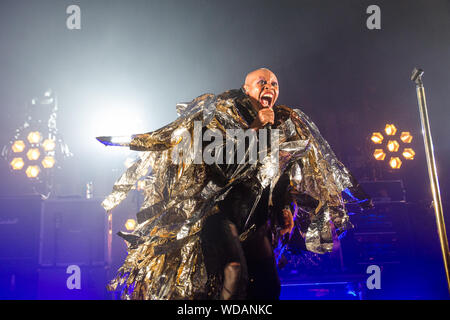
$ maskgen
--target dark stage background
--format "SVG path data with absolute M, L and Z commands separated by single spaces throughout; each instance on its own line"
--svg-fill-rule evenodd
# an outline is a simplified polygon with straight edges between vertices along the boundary
M 102 147 L 94 138 L 99 135 L 119 135 L 152 131 L 176 119 L 175 103 L 191 100 L 205 92 L 218 93 L 240 86 L 247 72 L 265 66 L 277 74 L 280 84 L 279 103 L 300 108 L 314 120 L 341 160 L 362 180 L 403 180 L 409 205 L 401 216 L 404 223 L 412 226 L 408 236 L 415 256 L 393 273 L 392 278 L 403 278 L 402 283 L 389 292 L 380 291 L 374 298 L 447 298 L 445 279 L 433 213 L 429 208 L 431 200 L 414 83 L 409 80 L 412 69 L 417 66 L 425 70 L 424 79 L 446 218 L 450 220 L 448 212 L 448 195 L 450 188 L 450 125 L 450 0 L 416 1 L 323 1 L 117 1 L 113 0 L 77 1 L 2 1 L 0 5 L 0 107 L 0 146 L 7 145 L 18 127 L 24 122 L 28 102 L 50 87 L 57 94 L 59 105 L 57 127 L 74 156 L 66 160 L 56 175 L 52 199 L 83 199 L 87 183 L 92 181 L 94 197 L 100 201 L 111 189 L 113 182 L 125 168 L 123 163 L 129 154 L 123 150 Z M 386 123 L 395 123 L 400 131 L 410 131 L 414 137 L 412 145 L 416 152 L 416 158 L 395 171 L 373 160 L 370 136 L 373 131 L 382 131 Z M 19 197 L 34 193 L 29 182 L 11 173 L 7 160 L 0 163 L 0 196 Z M 133 195 L 115 218 L 114 231 L 122 229 L 125 220 L 134 216 L 140 199 Z M 73 3 L 81 8 L 81 30 L 66 29 L 66 8 Z M 381 8 L 381 30 L 368 30 L 366 8 L 374 3 Z M 112 269 L 116 268 L 124 257 L 125 245 L 114 236 Z M 13 246 L 21 239 L 3 239 L 2 248 Z M 303 297 L 295 292 L 284 297 L 295 299 Z

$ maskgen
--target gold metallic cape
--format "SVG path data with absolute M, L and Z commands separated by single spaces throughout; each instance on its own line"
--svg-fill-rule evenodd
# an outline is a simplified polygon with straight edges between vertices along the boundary
M 348 171 L 336 158 L 328 144 L 321 136 L 316 126 L 301 111 L 283 106 L 274 107 L 276 118 L 275 126 L 279 131 L 279 159 L 274 159 L 272 152 L 256 164 L 236 165 L 230 168 L 216 167 L 225 179 L 223 184 L 216 183 L 208 176 L 208 164 L 194 164 L 195 155 L 191 154 L 182 161 L 173 161 L 179 154 L 180 150 L 189 150 L 194 154 L 196 147 L 191 140 L 177 138 L 188 132 L 191 137 L 196 135 L 194 121 L 201 121 L 203 129 L 218 130 L 228 139 L 225 129 L 247 129 L 249 124 L 236 107 L 237 103 L 250 105 L 240 90 L 231 90 L 218 96 L 205 94 L 186 104 L 177 105 L 179 118 L 165 127 L 150 133 L 136 135 L 129 145 L 131 149 L 143 151 L 142 156 L 116 181 L 111 194 L 101 203 L 106 210 L 112 210 L 122 201 L 139 180 L 143 181 L 144 202 L 138 216 L 138 225 L 131 234 L 122 234 L 128 242 L 128 255 L 123 265 L 119 268 L 117 276 L 108 286 L 111 291 L 123 286 L 122 299 L 194 299 L 215 296 L 219 288 L 211 285 L 213 276 L 206 273 L 201 247 L 200 231 L 207 216 L 217 213 L 217 202 L 222 200 L 235 183 L 257 176 L 256 188 L 261 192 L 266 186 L 273 190 L 282 174 L 288 174 L 290 179 L 289 191 L 293 196 L 305 194 L 317 200 L 318 205 L 314 208 L 305 208 L 302 219 L 306 221 L 304 238 L 308 250 L 320 253 L 331 251 L 333 243 L 330 222 L 338 231 L 351 227 L 343 205 L 341 192 L 352 184 Z M 242 241 L 252 229 L 251 225 L 241 235 Z M 176 148 L 185 142 L 184 148 Z

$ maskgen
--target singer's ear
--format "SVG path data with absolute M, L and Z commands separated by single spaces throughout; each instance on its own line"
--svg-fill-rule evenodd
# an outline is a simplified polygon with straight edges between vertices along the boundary
M 244 93 L 248 95 L 248 85 L 246 84 L 245 83 L 242 87 L 242 88 L 244 92 Z

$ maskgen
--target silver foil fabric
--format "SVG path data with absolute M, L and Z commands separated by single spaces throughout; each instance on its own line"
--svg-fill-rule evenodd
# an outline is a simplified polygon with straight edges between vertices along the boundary
M 130 149 L 142 151 L 142 155 L 115 183 L 111 194 L 101 203 L 107 211 L 113 210 L 139 182 L 145 198 L 138 216 L 138 224 L 134 232 L 122 234 L 128 243 L 128 255 L 109 286 L 110 291 L 122 288 L 122 299 L 197 299 L 214 295 L 218 285 L 206 272 L 201 245 L 200 232 L 207 217 L 218 212 L 217 203 L 223 199 L 236 183 L 248 179 L 253 179 L 255 186 L 260 192 L 267 187 L 272 191 L 276 186 L 282 174 L 288 174 L 290 182 L 287 192 L 298 198 L 297 204 L 306 222 L 304 237 L 307 249 L 320 254 L 333 249 L 332 228 L 343 230 L 351 226 L 344 208 L 341 192 L 352 184 L 349 173 L 337 158 L 313 122 L 302 111 L 284 106 L 274 106 L 276 122 L 272 129 L 278 129 L 278 153 L 270 152 L 256 163 L 222 166 L 195 161 L 198 151 L 192 140 L 186 139 L 207 130 L 219 132 L 226 138 L 228 129 L 248 129 L 250 124 L 237 108 L 236 103 L 249 105 L 238 90 L 232 90 L 218 96 L 206 93 L 190 102 L 176 105 L 179 116 L 175 121 L 160 129 L 149 133 L 135 135 L 129 145 Z M 301 195 L 306 195 L 316 200 L 317 207 L 302 208 Z M 225 179 L 221 185 L 209 177 L 211 166 Z M 250 223 L 241 234 L 241 241 L 255 228 Z M 273 199 L 269 198 L 269 207 Z

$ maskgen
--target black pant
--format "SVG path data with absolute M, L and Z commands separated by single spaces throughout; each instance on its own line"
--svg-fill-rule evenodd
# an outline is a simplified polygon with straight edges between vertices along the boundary
M 278 300 L 280 295 L 281 288 L 272 247 L 267 228 L 265 225 L 259 227 L 254 234 L 253 234 L 242 244 L 246 258 L 249 280 L 247 288 L 247 299 L 254 300 Z
M 263 299 L 278 300 L 280 292 L 280 284 L 271 245 L 267 235 L 267 230 L 265 226 L 259 227 L 246 241 L 241 244 L 235 224 L 222 213 L 217 213 L 207 218 L 202 231 L 202 247 L 205 264 L 208 274 L 214 274 L 223 276 L 223 272 L 226 265 L 233 262 L 239 263 L 241 268 L 237 292 L 233 295 L 232 299 Z

